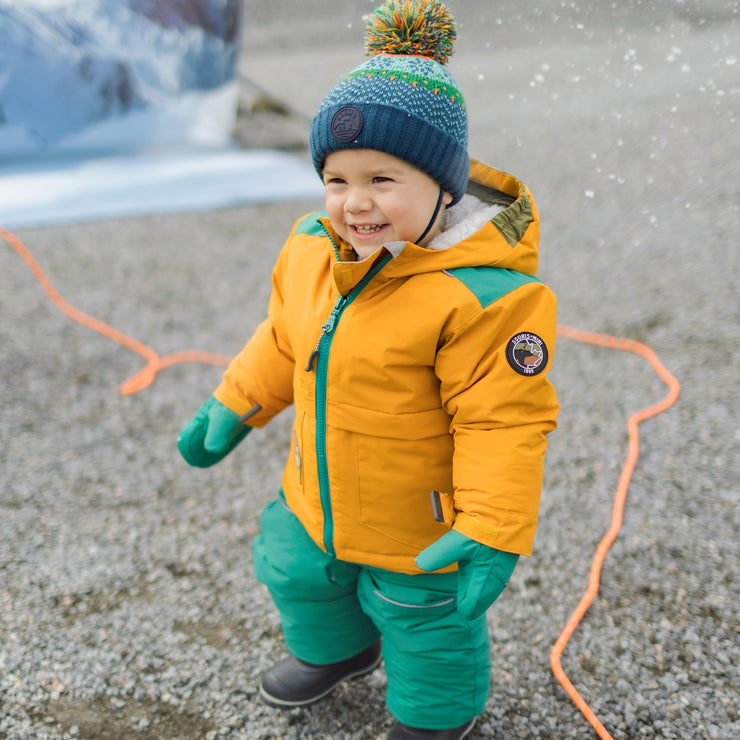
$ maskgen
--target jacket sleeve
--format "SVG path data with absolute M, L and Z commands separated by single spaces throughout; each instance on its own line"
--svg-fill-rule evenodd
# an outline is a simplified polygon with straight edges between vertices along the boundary
M 531 554 L 539 507 L 546 446 L 546 434 L 555 428 L 558 404 L 554 388 L 546 378 L 552 362 L 555 339 L 555 295 L 541 283 L 533 282 L 522 286 L 469 316 L 446 337 L 437 354 L 436 371 L 440 379 L 443 405 L 452 418 L 451 427 L 454 443 L 453 472 L 454 529 L 479 542 L 504 551 L 526 555 Z
M 295 362 L 283 318 L 284 300 L 283 285 L 289 261 L 289 240 L 279 256 L 272 274 L 272 291 L 268 308 L 268 316 L 258 327 L 243 349 L 239 352 L 226 369 L 222 382 L 214 392 L 214 396 L 222 403 L 240 415 L 259 404 L 263 409 L 249 419 L 250 426 L 261 427 L 293 402 L 292 380 Z

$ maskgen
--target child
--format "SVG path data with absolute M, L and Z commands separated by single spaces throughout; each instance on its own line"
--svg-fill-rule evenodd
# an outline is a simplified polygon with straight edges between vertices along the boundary
M 387 679 L 387 706 L 396 719 L 390 739 L 460 739 L 469 733 L 489 694 L 490 665 L 486 610 L 503 591 L 520 554 L 530 554 L 537 519 L 547 433 L 554 429 L 558 404 L 547 377 L 555 338 L 555 297 L 536 277 L 539 221 L 529 190 L 515 178 L 468 159 L 465 102 L 444 65 L 452 49 L 455 21 L 439 0 L 389 0 L 369 18 L 367 40 L 369 58 L 329 91 L 311 125 L 310 143 L 314 164 L 325 185 L 326 211 L 298 220 L 276 263 L 267 318 L 226 370 L 223 381 L 181 433 L 177 446 L 190 465 L 208 467 L 227 455 L 253 427 L 261 427 L 292 403 L 295 407 L 292 441 L 279 498 L 265 508 L 254 550 L 256 577 L 267 586 L 279 611 L 289 656 L 264 673 L 259 693 L 269 705 L 295 707 L 317 701 L 345 680 L 371 672 L 383 658 Z

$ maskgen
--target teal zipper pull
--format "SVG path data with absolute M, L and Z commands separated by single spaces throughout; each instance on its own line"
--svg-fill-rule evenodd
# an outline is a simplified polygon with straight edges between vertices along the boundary
M 311 372 L 315 360 L 318 355 L 322 340 L 333 332 L 337 322 L 338 317 L 347 301 L 347 297 L 340 296 L 326 321 L 321 328 L 321 332 L 314 348 L 309 357 L 305 372 Z
M 335 327 L 337 318 L 337 306 L 335 306 L 327 320 L 322 327 L 322 336 L 332 333 Z

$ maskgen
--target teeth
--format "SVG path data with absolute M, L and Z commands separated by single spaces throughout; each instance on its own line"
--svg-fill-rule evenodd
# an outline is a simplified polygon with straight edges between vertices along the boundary
M 383 227 L 376 225 L 355 225 L 354 227 L 356 231 L 362 234 L 367 234 L 374 233 L 380 230 Z

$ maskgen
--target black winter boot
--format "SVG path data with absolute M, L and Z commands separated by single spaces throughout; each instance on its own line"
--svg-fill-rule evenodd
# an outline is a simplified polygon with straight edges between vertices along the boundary
M 311 664 L 300 660 L 292 655 L 280 661 L 263 673 L 260 689 L 261 698 L 266 704 L 277 707 L 295 707 L 309 704 L 324 697 L 345 680 L 356 678 L 369 673 L 377 667 L 381 660 L 381 642 L 379 641 L 357 655 L 340 662 L 324 665 Z
M 467 736 L 475 724 L 476 718 L 474 718 L 463 725 L 457 728 L 437 730 L 422 729 L 410 727 L 399 722 L 395 724 L 388 735 L 387 740 L 459 740 Z

